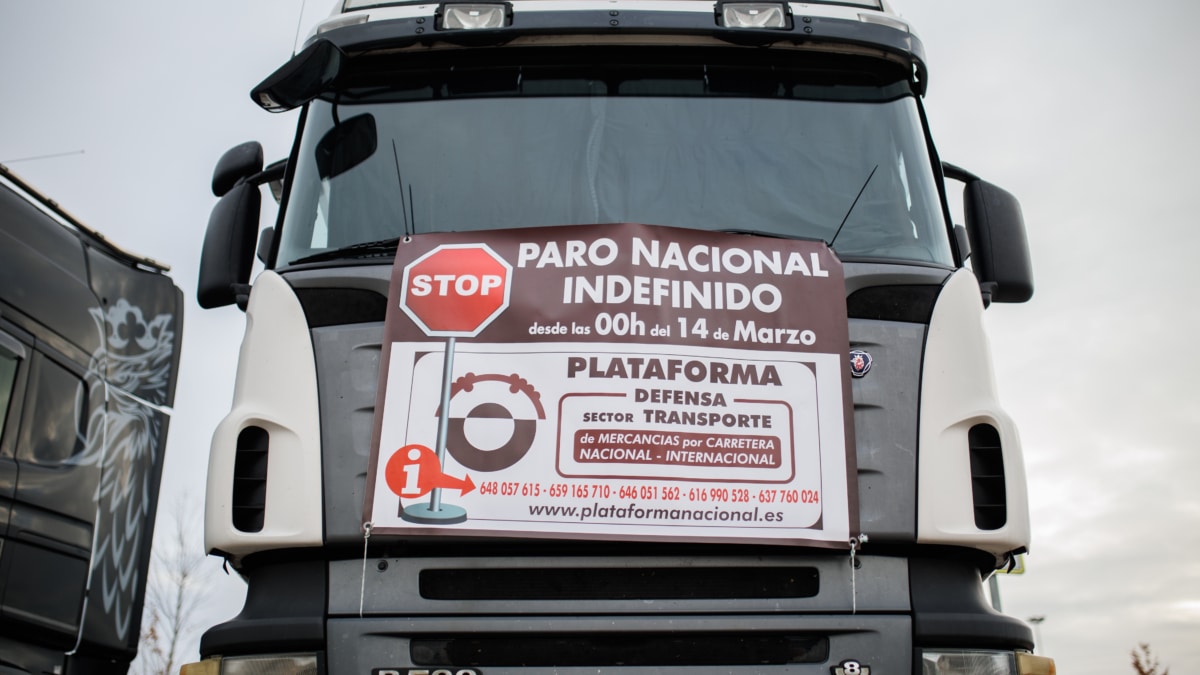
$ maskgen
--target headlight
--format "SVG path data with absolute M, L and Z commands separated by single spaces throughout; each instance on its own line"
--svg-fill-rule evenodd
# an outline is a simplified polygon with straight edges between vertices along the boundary
M 283 654 L 212 658 L 199 662 L 182 665 L 179 675 L 318 675 L 317 655 L 309 653 L 301 654 Z
M 282 654 L 280 655 L 268 655 L 237 657 L 227 657 L 222 659 L 221 675 L 317 675 L 317 659 L 315 654 Z
M 961 650 L 926 650 L 922 652 L 922 668 L 921 675 L 1056 675 L 1054 660 L 1045 657 L 1007 651 Z
M 1015 652 L 958 651 L 924 651 L 922 655 L 922 675 L 1017 675 Z

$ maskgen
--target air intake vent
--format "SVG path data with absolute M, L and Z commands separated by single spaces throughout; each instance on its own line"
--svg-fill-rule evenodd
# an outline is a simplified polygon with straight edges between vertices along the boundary
M 423 598 L 439 600 L 655 600 L 678 599 L 746 599 L 806 598 L 818 595 L 820 585 L 817 569 L 808 567 L 692 567 L 688 568 L 630 568 L 426 569 L 420 573 L 420 591 Z
M 850 295 L 847 300 L 847 310 L 849 318 L 858 319 L 920 323 L 928 324 L 940 290 L 940 286 L 922 285 L 896 285 L 863 288 Z
M 244 429 L 240 432 L 237 441 L 234 471 L 232 518 L 234 527 L 243 532 L 253 533 L 262 531 L 264 524 L 269 441 L 269 433 L 260 427 L 252 426 Z
M 822 663 L 828 659 L 829 642 L 827 637 L 793 633 L 724 631 L 719 633 L 671 634 L 624 633 L 600 635 L 559 634 L 533 635 L 526 633 L 419 638 L 410 642 L 410 656 L 414 664 L 433 666 L 452 663 L 458 666 L 508 668 L 601 668 L 610 667 L 639 668 L 700 666 L 715 667 L 757 666 Z
M 1004 527 L 1007 517 L 1005 474 L 1002 447 L 998 430 L 988 423 L 972 426 L 968 433 L 975 525 L 982 530 L 995 530 Z
M 295 292 L 302 305 L 310 328 L 384 321 L 387 308 L 387 298 L 377 292 L 360 289 L 332 288 L 298 288 Z

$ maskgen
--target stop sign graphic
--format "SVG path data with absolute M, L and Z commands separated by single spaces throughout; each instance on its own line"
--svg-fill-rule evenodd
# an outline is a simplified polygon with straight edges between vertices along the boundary
M 454 337 L 475 337 L 509 306 L 512 267 L 485 244 L 447 244 L 436 248 L 410 263 L 404 268 L 401 291 L 400 308 L 429 336 Z

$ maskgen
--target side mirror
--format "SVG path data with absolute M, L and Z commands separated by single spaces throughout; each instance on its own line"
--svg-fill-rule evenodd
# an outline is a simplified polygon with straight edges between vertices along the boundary
M 221 197 L 228 193 L 238 181 L 259 173 L 263 168 L 263 146 L 256 141 L 250 141 L 236 146 L 225 152 L 216 164 L 212 180 L 212 189 L 214 196 Z
M 257 185 L 240 181 L 218 201 L 211 214 L 203 246 L 197 288 L 197 299 L 200 306 L 206 309 L 221 307 L 236 303 L 244 310 L 249 292 L 248 284 L 254 258 L 261 204 L 261 194 Z
M 972 266 L 985 297 L 985 303 L 992 302 L 1019 303 L 1028 301 L 1033 296 L 1033 275 L 1022 211 L 1018 200 L 1010 193 L 964 170 L 949 164 L 943 164 L 945 177 L 964 182 L 963 202 Z

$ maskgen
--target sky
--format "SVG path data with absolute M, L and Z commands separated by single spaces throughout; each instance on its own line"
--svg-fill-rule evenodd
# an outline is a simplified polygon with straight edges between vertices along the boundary
M 993 305 L 986 314 L 1001 399 L 1020 428 L 1027 463 L 1033 538 L 1026 574 L 999 579 L 1004 611 L 1020 618 L 1041 616 L 1038 650 L 1054 657 L 1062 673 L 1130 674 L 1129 651 L 1143 641 L 1176 673 L 1200 672 L 1200 465 L 1200 393 L 1192 380 L 1200 371 L 1190 337 L 1200 334 L 1200 315 L 1193 305 L 1196 273 L 1190 258 L 1200 247 L 1200 230 L 1194 196 L 1200 179 L 1200 86 L 1191 71 L 1200 5 L 1192 0 L 1147 0 L 1135 4 L 1105 0 L 893 0 L 924 41 L 929 67 L 928 117 L 941 157 L 1013 192 L 1022 201 L 1035 271 L 1036 296 L 1026 305 Z M 263 142 L 268 160 L 287 155 L 296 114 L 268 115 L 251 102 L 247 92 L 291 54 L 297 39 L 330 10 L 327 0 L 214 0 L 186 4 L 162 0 L 8 2 L 0 10 L 0 160 L 78 217 L 134 251 L 168 263 L 187 300 L 183 362 L 170 432 L 159 527 L 175 522 L 165 509 L 200 509 L 211 431 L 229 408 L 244 316 L 234 308 L 203 311 L 193 301 L 199 254 L 213 198 L 209 189 L 212 167 L 225 149 L 249 139 Z M 212 624 L 238 613 L 244 587 L 212 557 L 206 561 L 199 623 Z

